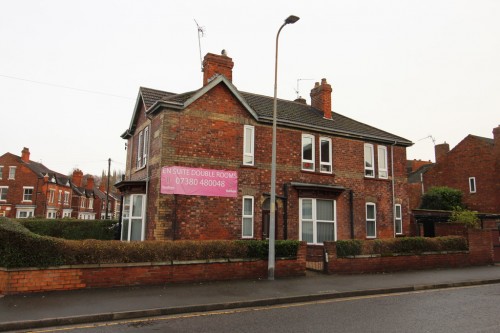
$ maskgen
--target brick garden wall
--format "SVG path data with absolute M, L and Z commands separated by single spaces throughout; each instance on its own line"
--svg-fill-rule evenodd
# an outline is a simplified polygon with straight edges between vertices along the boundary
M 0 269 L 0 294 L 9 294 L 61 290 L 139 285 L 155 285 L 171 283 L 182 283 L 244 279 L 266 278 L 268 274 L 268 260 L 246 259 L 222 259 L 220 260 L 152 263 L 87 265 L 55 267 L 44 269 L 33 268 L 15 269 Z M 279 278 L 283 277 L 304 276 L 306 271 L 306 246 L 304 242 L 300 247 L 296 258 L 276 258 L 275 276 Z
M 443 253 L 425 253 L 421 255 L 406 255 L 384 256 L 377 255 L 365 256 L 357 256 L 353 258 L 338 258 L 336 252 L 336 246 L 334 242 L 325 242 L 325 249 L 328 254 L 328 259 L 326 271 L 330 274 L 342 274 L 365 273 L 386 272 L 408 270 L 460 267 L 482 265 L 488 265 L 493 263 L 493 247 L 490 234 L 491 230 L 469 230 L 467 235 L 469 246 L 469 251 L 462 251 Z

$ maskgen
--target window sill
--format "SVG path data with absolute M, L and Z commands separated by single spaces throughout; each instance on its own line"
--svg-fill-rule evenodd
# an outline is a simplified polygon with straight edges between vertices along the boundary
M 325 176 L 335 176 L 335 174 L 334 172 L 330 173 L 324 172 L 312 171 L 304 170 L 299 171 L 304 174 L 309 174 Z

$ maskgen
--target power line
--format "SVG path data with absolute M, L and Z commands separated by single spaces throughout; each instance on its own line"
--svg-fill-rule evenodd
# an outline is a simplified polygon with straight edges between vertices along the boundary
M 101 95 L 108 96 L 125 99 L 132 100 L 133 98 L 118 95 L 97 91 L 84 89 L 67 86 L 63 85 L 46 82 L 27 79 L 12 76 L 0 74 L 0 77 L 27 82 L 42 85 L 71 90 L 88 93 Z

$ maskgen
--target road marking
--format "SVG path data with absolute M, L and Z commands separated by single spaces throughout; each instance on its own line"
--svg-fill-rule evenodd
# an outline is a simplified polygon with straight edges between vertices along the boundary
M 474 285 L 470 286 L 462 286 L 439 289 L 427 289 L 403 292 L 395 293 L 380 294 L 348 297 L 342 298 L 321 300 L 277 305 L 254 307 L 236 309 L 189 313 L 185 314 L 160 316 L 156 317 L 143 318 L 128 320 L 89 324 L 85 325 L 80 325 L 25 331 L 32 333 L 43 333 L 63 331 L 68 331 L 80 329 L 89 329 L 101 327 L 107 327 L 121 325 L 127 325 L 148 322 L 195 318 L 222 315 L 227 315 L 257 311 L 261 311 L 277 309 L 284 309 L 296 307 L 300 307 L 309 305 L 320 304 L 336 303 L 368 299 L 372 299 L 406 295 L 439 292 L 457 289 L 466 289 L 480 287 L 486 285 Z

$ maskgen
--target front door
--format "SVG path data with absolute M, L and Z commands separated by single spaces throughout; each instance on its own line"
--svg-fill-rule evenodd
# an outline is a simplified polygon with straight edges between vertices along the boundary
M 270 211 L 268 210 L 263 210 L 262 213 L 262 239 L 267 239 L 269 238 L 269 234 L 270 216 Z

